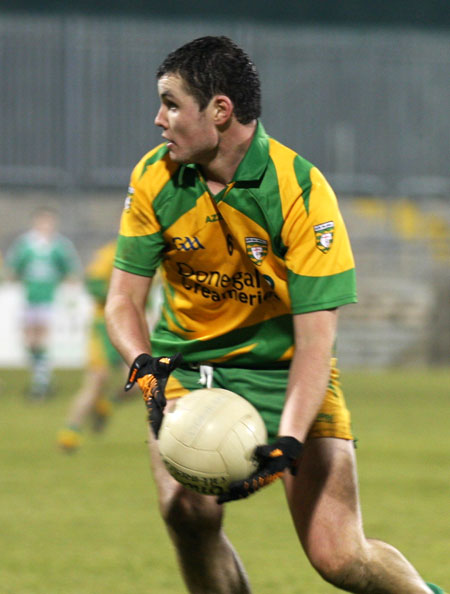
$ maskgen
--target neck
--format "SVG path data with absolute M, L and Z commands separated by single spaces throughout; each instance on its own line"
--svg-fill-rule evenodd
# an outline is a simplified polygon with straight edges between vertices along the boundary
M 231 181 L 240 163 L 244 157 L 252 141 L 257 125 L 257 121 L 255 120 L 248 124 L 244 125 L 235 121 L 225 130 L 219 132 L 219 140 L 217 150 L 213 158 L 207 163 L 201 164 L 203 173 L 208 184 L 218 185 L 223 187 Z

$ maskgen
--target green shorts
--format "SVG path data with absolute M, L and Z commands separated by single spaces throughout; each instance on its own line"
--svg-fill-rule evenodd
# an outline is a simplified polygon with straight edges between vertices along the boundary
M 220 367 L 213 367 L 212 372 L 212 380 L 211 387 L 227 389 L 242 396 L 254 405 L 261 415 L 267 427 L 269 439 L 273 439 L 277 436 L 280 419 L 284 404 L 288 377 L 288 369 L 251 369 Z M 308 438 L 321 437 L 334 437 L 352 440 L 350 413 L 346 406 L 344 396 L 339 383 L 339 372 L 335 366 L 336 360 L 333 358 L 329 384 L 320 410 L 308 434 Z M 204 387 L 200 382 L 201 377 L 200 368 L 183 367 L 177 369 L 172 372 L 165 390 L 167 399 L 173 399 L 181 397 L 190 391 Z

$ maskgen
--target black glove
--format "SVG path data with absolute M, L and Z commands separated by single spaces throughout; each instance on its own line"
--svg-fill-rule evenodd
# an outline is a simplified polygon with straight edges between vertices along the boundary
M 141 388 L 143 397 L 148 411 L 148 419 L 156 438 L 158 435 L 163 418 L 163 413 L 166 403 L 166 399 L 164 393 L 168 378 L 171 372 L 180 365 L 183 356 L 179 353 L 171 357 L 163 357 L 155 358 L 148 354 L 144 353 L 136 358 L 131 366 L 127 382 L 125 386 L 125 391 L 130 390 L 137 382 Z
M 258 467 L 256 471 L 246 479 L 231 483 L 228 491 L 220 495 L 217 500 L 219 504 L 248 497 L 251 494 L 257 491 L 264 486 L 270 484 L 282 476 L 285 470 L 289 469 L 294 476 L 296 469 L 295 464 L 302 450 L 303 444 L 295 438 L 290 436 L 279 437 L 273 444 L 256 447 L 254 455 L 258 462 Z

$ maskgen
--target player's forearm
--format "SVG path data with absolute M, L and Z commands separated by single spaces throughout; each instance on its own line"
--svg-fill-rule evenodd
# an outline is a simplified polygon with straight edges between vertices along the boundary
M 330 370 L 330 361 L 331 353 L 327 350 L 318 349 L 317 352 L 297 352 L 293 359 L 285 404 L 280 424 L 279 434 L 293 436 L 303 443 L 316 416 L 324 398 L 328 383 Z
M 286 399 L 279 430 L 279 435 L 291 435 L 303 442 L 306 438 L 310 428 L 316 417 L 325 396 L 330 376 L 330 363 L 335 336 L 337 319 L 337 311 L 323 311 L 296 317 L 294 323 L 296 334 L 296 347 L 291 367 Z
M 116 295 L 108 298 L 105 310 L 105 315 L 108 331 L 111 341 L 122 356 L 129 366 L 140 353 L 151 353 L 149 331 L 145 315 L 145 310 L 137 306 L 129 296 L 123 295 Z

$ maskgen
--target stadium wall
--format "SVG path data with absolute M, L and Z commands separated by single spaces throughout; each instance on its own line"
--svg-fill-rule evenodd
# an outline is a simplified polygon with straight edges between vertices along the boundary
M 271 24 L 231 18 L 217 21 L 118 15 L 101 16 L 18 14 L 0 14 L 0 69 L 3 78 L 0 87 L 0 186 L 55 188 L 60 191 L 81 189 L 124 188 L 131 168 L 144 152 L 161 140 L 153 121 L 158 106 L 153 73 L 165 54 L 187 40 L 206 34 L 227 34 L 248 50 L 260 71 L 263 87 L 263 122 L 269 132 L 321 167 L 340 193 L 354 194 L 448 196 L 450 188 L 448 157 L 450 86 L 450 37 L 444 32 L 392 29 L 318 27 L 295 24 Z

